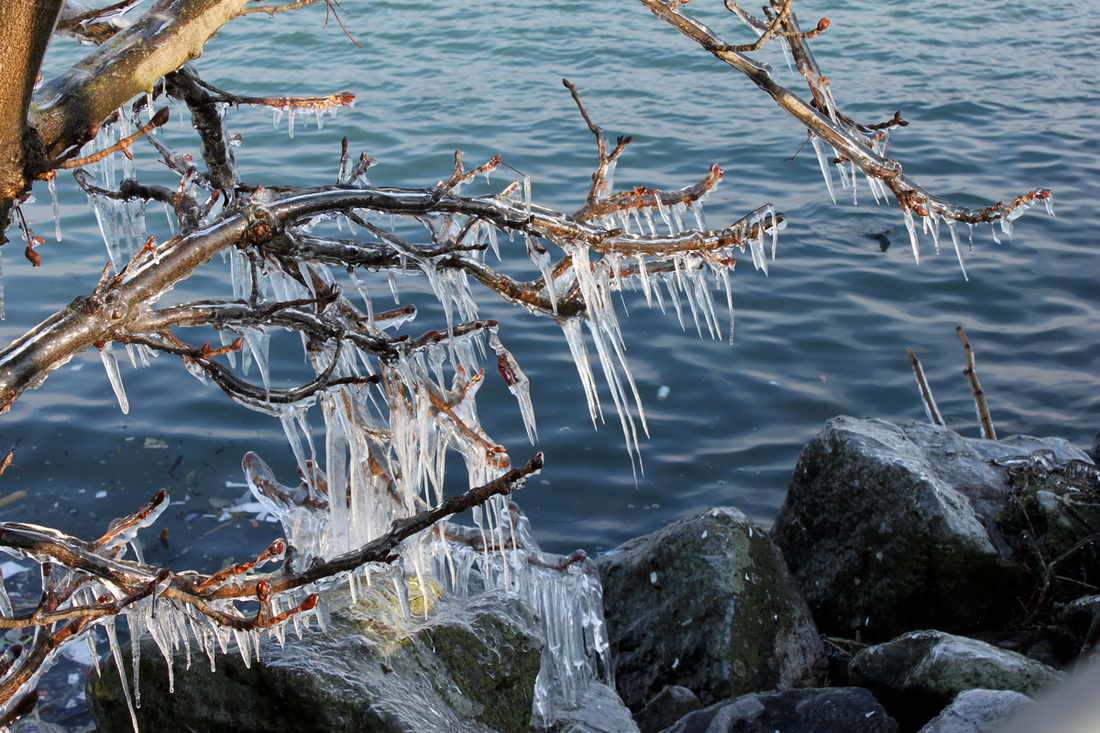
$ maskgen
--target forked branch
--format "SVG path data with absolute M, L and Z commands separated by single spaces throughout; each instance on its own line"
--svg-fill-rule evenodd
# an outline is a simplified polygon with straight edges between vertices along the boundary
M 866 139 L 865 133 L 883 126 L 860 126 L 837 111 L 826 77 L 822 76 L 803 39 L 810 36 L 799 31 L 791 9 L 791 0 L 771 0 L 771 19 L 765 23 L 744 12 L 736 3 L 726 0 L 726 6 L 761 36 L 788 43 L 811 90 L 815 101 L 809 102 L 775 81 L 767 67 L 754 61 L 746 53 L 757 48 L 756 42 L 745 47 L 726 43 L 712 30 L 685 12 L 683 4 L 672 0 L 638 0 L 656 16 L 744 75 L 773 98 L 782 109 L 804 125 L 812 137 L 828 144 L 836 153 L 835 163 L 851 162 L 867 178 L 874 193 L 879 187 L 892 193 L 902 210 L 913 241 L 915 257 L 919 258 L 913 214 L 925 220 L 924 227 L 938 237 L 938 221 L 967 223 L 998 222 L 1008 232 L 1012 221 L 1032 204 L 1042 201 L 1051 213 L 1049 189 L 1035 189 L 1017 197 L 1007 204 L 1002 202 L 976 209 L 955 204 L 930 192 L 903 172 L 901 163 L 885 156 L 884 139 Z M 896 114 L 890 124 L 904 124 Z

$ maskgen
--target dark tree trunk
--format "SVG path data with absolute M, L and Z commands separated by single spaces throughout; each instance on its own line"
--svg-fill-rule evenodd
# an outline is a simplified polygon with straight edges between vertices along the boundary
M 21 195 L 29 185 L 27 166 L 32 163 L 40 146 L 33 130 L 28 123 L 28 112 L 34 83 L 64 0 L 21 0 L 17 2 L 0 3 L 0 82 L 0 244 L 7 228 L 14 199 Z

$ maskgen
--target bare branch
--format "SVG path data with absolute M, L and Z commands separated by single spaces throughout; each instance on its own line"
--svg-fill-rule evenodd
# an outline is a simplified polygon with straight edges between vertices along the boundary
M 915 375 L 928 418 L 932 424 L 941 426 L 945 424 L 926 379 L 923 369 L 920 362 L 915 353 L 911 348 L 907 348 L 907 354 Z
M 664 0 L 638 0 L 656 16 L 744 75 L 772 97 L 781 108 L 804 125 L 810 133 L 832 146 L 843 159 L 851 162 L 870 179 L 878 181 L 894 194 L 904 212 L 911 212 L 923 217 L 934 215 L 942 219 L 967 223 L 1010 221 L 1034 201 L 1049 201 L 1051 195 L 1048 189 L 1035 189 L 1018 197 L 1006 206 L 1001 202 L 984 208 L 974 209 L 954 204 L 929 192 L 902 172 L 901 164 L 875 152 L 859 135 L 859 130 L 846 124 L 842 118 L 831 119 L 827 112 L 823 112 L 824 100 L 815 95 L 815 104 L 808 103 L 788 89 L 776 83 L 765 66 L 761 65 L 723 41 L 706 26 L 683 12 L 681 4 Z M 798 32 L 785 37 L 795 50 L 801 43 Z M 804 75 L 821 77 L 814 64 L 803 71 Z M 781 22 L 792 23 L 790 15 Z M 820 87 L 811 80 L 811 88 Z
M 981 387 L 977 375 L 973 349 L 962 327 L 958 326 L 956 330 L 963 344 L 967 365 L 962 373 L 967 377 L 972 393 L 983 438 L 996 441 L 996 434 L 992 422 L 984 392 Z

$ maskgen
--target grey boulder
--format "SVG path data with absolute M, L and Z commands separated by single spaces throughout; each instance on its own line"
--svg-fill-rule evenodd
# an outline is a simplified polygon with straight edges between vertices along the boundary
M 148 636 L 142 641 L 139 670 L 140 704 L 136 711 L 140 730 L 197 730 L 242 733 L 290 733 L 307 730 L 351 730 L 384 733 L 443 730 L 527 733 L 530 724 L 535 680 L 539 670 L 543 643 L 535 616 L 527 605 L 507 593 L 491 592 L 462 603 L 461 613 L 442 613 L 407 636 L 378 626 L 371 612 L 361 613 L 356 604 L 336 604 L 325 632 L 311 626 L 299 640 L 288 634 L 284 648 L 266 636 L 261 642 L 259 657 L 246 665 L 235 649 L 217 658 L 214 672 L 204 656 L 179 650 L 171 658 L 172 692 L 164 658 Z M 99 730 L 112 732 L 132 729 L 117 667 L 106 659 L 100 664 L 103 674 L 90 676 L 88 700 Z M 132 679 L 127 648 L 125 655 L 128 681 Z
M 649 701 L 642 710 L 634 714 L 633 718 L 638 726 L 640 733 L 658 733 L 672 725 L 686 715 L 701 709 L 702 705 L 697 695 L 687 688 L 676 685 L 671 685 L 666 687 Z
M 681 685 L 695 692 L 704 704 L 753 691 L 816 685 L 823 667 L 823 648 L 808 609 L 780 554 L 765 532 L 752 524 L 740 511 L 730 508 L 717 508 L 667 526 L 653 534 L 633 539 L 597 560 L 604 591 L 604 607 L 617 687 L 624 702 L 635 712 L 667 685 Z
M 1001 441 L 966 439 L 946 428 L 922 423 L 898 425 L 878 419 L 834 418 L 804 447 L 773 529 L 774 538 L 807 599 L 819 628 L 827 634 L 882 642 L 908 630 L 933 627 L 955 632 L 1000 626 L 1010 618 L 1017 598 L 1032 589 L 1035 580 L 995 525 L 1010 493 L 1005 467 L 991 463 L 1046 450 L 1059 460 L 1088 460 L 1084 453 L 1062 440 L 1018 436 Z
M 865 649 L 854 656 L 849 666 L 850 682 L 870 689 L 903 726 L 919 727 L 945 708 L 962 692 L 974 689 L 1009 690 L 1031 697 L 1041 690 L 1064 678 L 1063 674 L 1046 665 L 1014 652 L 1004 650 L 977 640 L 934 631 L 909 632 L 889 642 Z
M 688 715 L 663 733 L 791 733 L 809 731 L 816 733 L 896 733 L 898 725 L 866 689 L 841 687 L 791 690 L 769 693 L 755 693 L 718 703 L 700 711 Z
M 955 700 L 936 717 L 920 730 L 920 733 L 982 733 L 995 730 L 997 726 L 1022 709 L 1033 702 L 1031 698 L 1018 692 L 1003 690 L 972 689 L 959 693 Z

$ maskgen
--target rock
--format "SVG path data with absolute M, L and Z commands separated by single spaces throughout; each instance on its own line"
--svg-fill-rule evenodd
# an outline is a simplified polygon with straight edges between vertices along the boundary
M 994 730 L 999 724 L 1033 702 L 1028 696 L 1013 691 L 999 690 L 972 689 L 959 693 L 955 700 L 936 717 L 920 730 L 920 733 L 981 733 Z
M 870 689 L 905 729 L 917 729 L 953 701 L 959 693 L 970 689 L 1009 690 L 1029 696 L 1065 677 L 1062 673 L 1017 653 L 1003 650 L 980 641 L 935 631 L 909 632 L 889 642 L 862 650 L 851 661 L 849 672 L 851 683 Z
M 666 687 L 646 704 L 644 708 L 633 716 L 635 722 L 638 726 L 640 733 L 657 733 L 672 725 L 685 715 L 701 709 L 702 705 L 695 693 L 683 686 L 671 685 Z
M 1047 449 L 1059 460 L 1086 460 L 1083 453 L 1064 441 L 1019 436 L 1000 441 L 966 439 L 943 427 L 919 423 L 896 425 L 881 420 L 841 417 L 830 420 L 802 451 L 787 496 L 774 525 L 773 535 L 810 606 L 819 629 L 828 634 L 881 642 L 909 630 L 932 627 L 958 632 L 1002 625 L 1019 606 L 1014 601 L 1033 587 L 1034 579 L 995 524 L 1009 494 L 1004 467 L 990 464 L 990 460 L 1024 456 Z
M 639 729 L 627 708 L 614 690 L 602 683 L 592 681 L 579 707 L 574 710 L 557 710 L 557 715 L 550 728 L 555 733 L 639 733 Z
M 810 731 L 814 733 L 895 733 L 899 727 L 868 690 L 852 687 L 789 690 L 780 692 L 747 694 L 730 701 L 721 702 L 689 715 L 663 733 L 764 733 Z
M 604 607 L 618 690 L 631 710 L 639 710 L 666 685 L 681 685 L 694 691 L 705 704 L 752 691 L 815 685 L 823 665 L 823 649 L 809 612 L 777 549 L 765 533 L 734 508 L 720 508 L 674 523 L 650 535 L 632 540 L 597 560 L 604 588 Z
M 1066 631 L 1067 637 L 1066 643 L 1073 652 L 1090 654 L 1095 658 L 1097 654 L 1096 642 L 1100 634 L 1100 595 L 1090 595 L 1075 600 L 1059 608 L 1055 614 L 1055 618 L 1060 627 Z
M 172 655 L 172 693 L 164 659 L 148 636 L 141 643 L 140 679 L 141 705 L 137 712 L 140 730 L 194 730 L 286 733 L 309 730 L 354 730 L 382 732 L 457 730 L 486 733 L 491 731 L 527 733 L 531 717 L 535 680 L 539 670 L 542 646 L 536 618 L 527 605 L 503 592 L 490 592 L 471 599 L 439 601 L 432 621 L 420 622 L 410 637 L 379 627 L 376 615 L 344 601 L 343 611 L 333 612 L 325 632 L 311 626 L 300 640 L 289 634 L 284 649 L 267 636 L 260 644 L 259 658 L 246 665 L 236 651 L 216 657 L 216 673 L 202 658 L 191 661 L 183 650 Z M 130 730 L 131 726 L 116 667 L 106 659 L 100 663 L 104 675 L 91 674 L 88 700 L 100 731 Z M 127 649 L 127 679 L 131 675 Z

